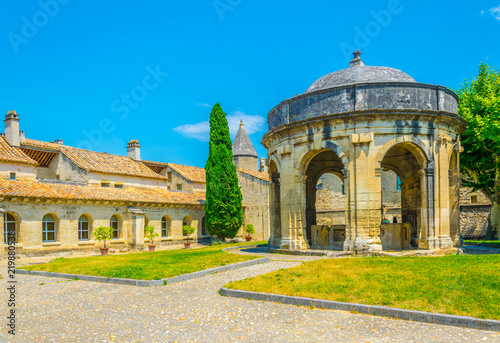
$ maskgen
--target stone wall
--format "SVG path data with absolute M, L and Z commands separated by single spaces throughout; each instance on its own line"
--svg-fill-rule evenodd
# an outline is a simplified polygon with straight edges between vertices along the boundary
M 317 185 L 316 202 L 316 213 L 317 225 L 345 225 L 345 195 L 342 194 L 342 180 L 337 176 L 331 173 L 325 173 L 318 181 Z M 397 189 L 397 175 L 391 171 L 384 171 L 382 174 L 382 191 L 383 201 L 386 211 L 386 217 L 392 224 L 395 216 L 398 223 L 402 223 L 401 208 L 401 191 Z
M 33 181 L 35 180 L 36 166 L 27 164 L 15 163 L 0 163 L 0 179 L 10 179 L 10 173 L 16 173 L 16 180 L 24 180 Z
M 243 197 L 243 203 L 245 207 L 245 219 L 244 226 L 247 224 L 253 224 L 256 232 L 253 237 L 258 240 L 267 240 L 269 237 L 269 207 L 268 203 L 269 199 L 269 183 L 265 181 L 242 172 L 238 170 L 237 174 Z M 240 228 L 240 234 L 247 235 Z

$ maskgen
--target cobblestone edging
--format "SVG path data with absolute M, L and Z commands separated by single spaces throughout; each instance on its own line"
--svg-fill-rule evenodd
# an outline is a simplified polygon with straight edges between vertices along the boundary
M 348 303 L 333 301 L 301 297 L 279 295 L 238 290 L 229 289 L 222 287 L 219 292 L 223 296 L 261 301 L 272 302 L 291 305 L 298 305 L 323 309 L 347 311 L 353 311 L 370 315 L 401 319 L 434 324 L 461 327 L 483 330 L 496 331 L 500 331 L 500 321 L 494 320 L 486 320 L 469 317 L 409 310 L 379 306 Z
M 204 270 L 196 272 L 158 280 L 140 280 L 100 277 L 96 276 L 49 272 L 32 270 L 16 269 L 16 274 L 26 274 L 28 275 L 61 278 L 66 279 L 74 279 L 78 278 L 78 280 L 89 281 L 112 284 L 117 284 L 143 287 L 160 286 L 184 281 L 202 277 L 209 275 L 242 268 L 260 264 L 269 263 L 269 258 L 267 257 L 257 259 L 219 267 Z M 229 251 L 239 247 L 235 247 L 233 249 L 228 248 Z M 251 247 L 258 247 L 256 246 L 248 246 Z

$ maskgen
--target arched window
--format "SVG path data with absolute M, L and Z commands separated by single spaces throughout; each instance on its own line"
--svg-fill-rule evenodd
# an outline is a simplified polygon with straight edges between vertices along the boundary
M 161 237 L 169 237 L 170 231 L 170 218 L 166 216 L 163 216 L 161 222 Z
M 4 236 L 5 240 L 4 240 L 6 244 L 9 242 L 13 242 L 17 243 L 17 236 L 16 223 L 15 219 L 13 215 L 9 213 L 8 213 L 4 215 Z
M 119 223 L 118 219 L 116 215 L 113 215 L 110 220 L 110 227 L 113 228 L 113 238 L 111 239 L 119 239 Z
M 88 218 L 84 215 L 82 215 L 79 219 L 78 226 L 79 240 L 89 240 L 89 223 Z
M 208 234 L 208 232 L 206 228 L 206 223 L 205 216 L 204 216 L 201 221 L 201 226 L 202 234 L 203 236 L 207 236 Z
M 56 234 L 55 223 L 54 219 L 51 214 L 47 214 L 43 217 L 42 222 L 42 238 L 43 242 L 55 242 L 56 240 Z

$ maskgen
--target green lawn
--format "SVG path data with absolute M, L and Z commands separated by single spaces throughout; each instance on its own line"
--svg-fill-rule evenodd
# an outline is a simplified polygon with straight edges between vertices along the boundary
M 226 287 L 232 289 L 332 300 L 337 301 L 376 305 L 449 314 L 469 316 L 486 319 L 500 319 L 500 255 L 452 255 L 443 257 L 380 257 L 327 259 L 304 263 L 299 266 L 235 282 L 229 283 Z
M 500 240 L 490 241 L 472 240 L 464 240 L 464 243 L 474 244 L 479 245 L 481 244 L 496 245 L 500 246 Z
M 255 259 L 260 256 L 237 255 L 223 252 L 222 249 L 233 246 L 264 244 L 268 242 L 251 242 L 249 243 L 227 244 L 197 249 L 184 249 L 137 253 L 118 255 L 99 256 L 79 258 L 59 258 L 51 263 L 24 267 L 20 269 L 88 275 L 107 277 L 146 280 L 157 280 L 190 273 L 202 270 Z

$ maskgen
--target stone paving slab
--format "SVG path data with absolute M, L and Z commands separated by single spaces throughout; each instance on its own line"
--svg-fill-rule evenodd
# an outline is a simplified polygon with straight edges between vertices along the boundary
M 151 287 L 141 288 L 132 286 L 60 279 L 37 276 L 17 275 L 17 294 L 18 332 L 16 342 L 36 343 L 41 342 L 233 342 L 367 342 L 373 343 L 416 342 L 500 342 L 500 333 L 405 321 L 332 310 L 312 309 L 302 306 L 292 306 L 260 301 L 221 297 L 217 291 L 230 281 L 243 279 L 298 265 L 300 262 L 273 262 L 252 266 L 161 287 Z M 5 329 L 6 306 L 2 306 L 0 337 L 8 338 Z M 0 291 L 0 303 L 5 304 L 6 291 Z M 6 290 L 6 280 L 0 280 L 0 289 Z

